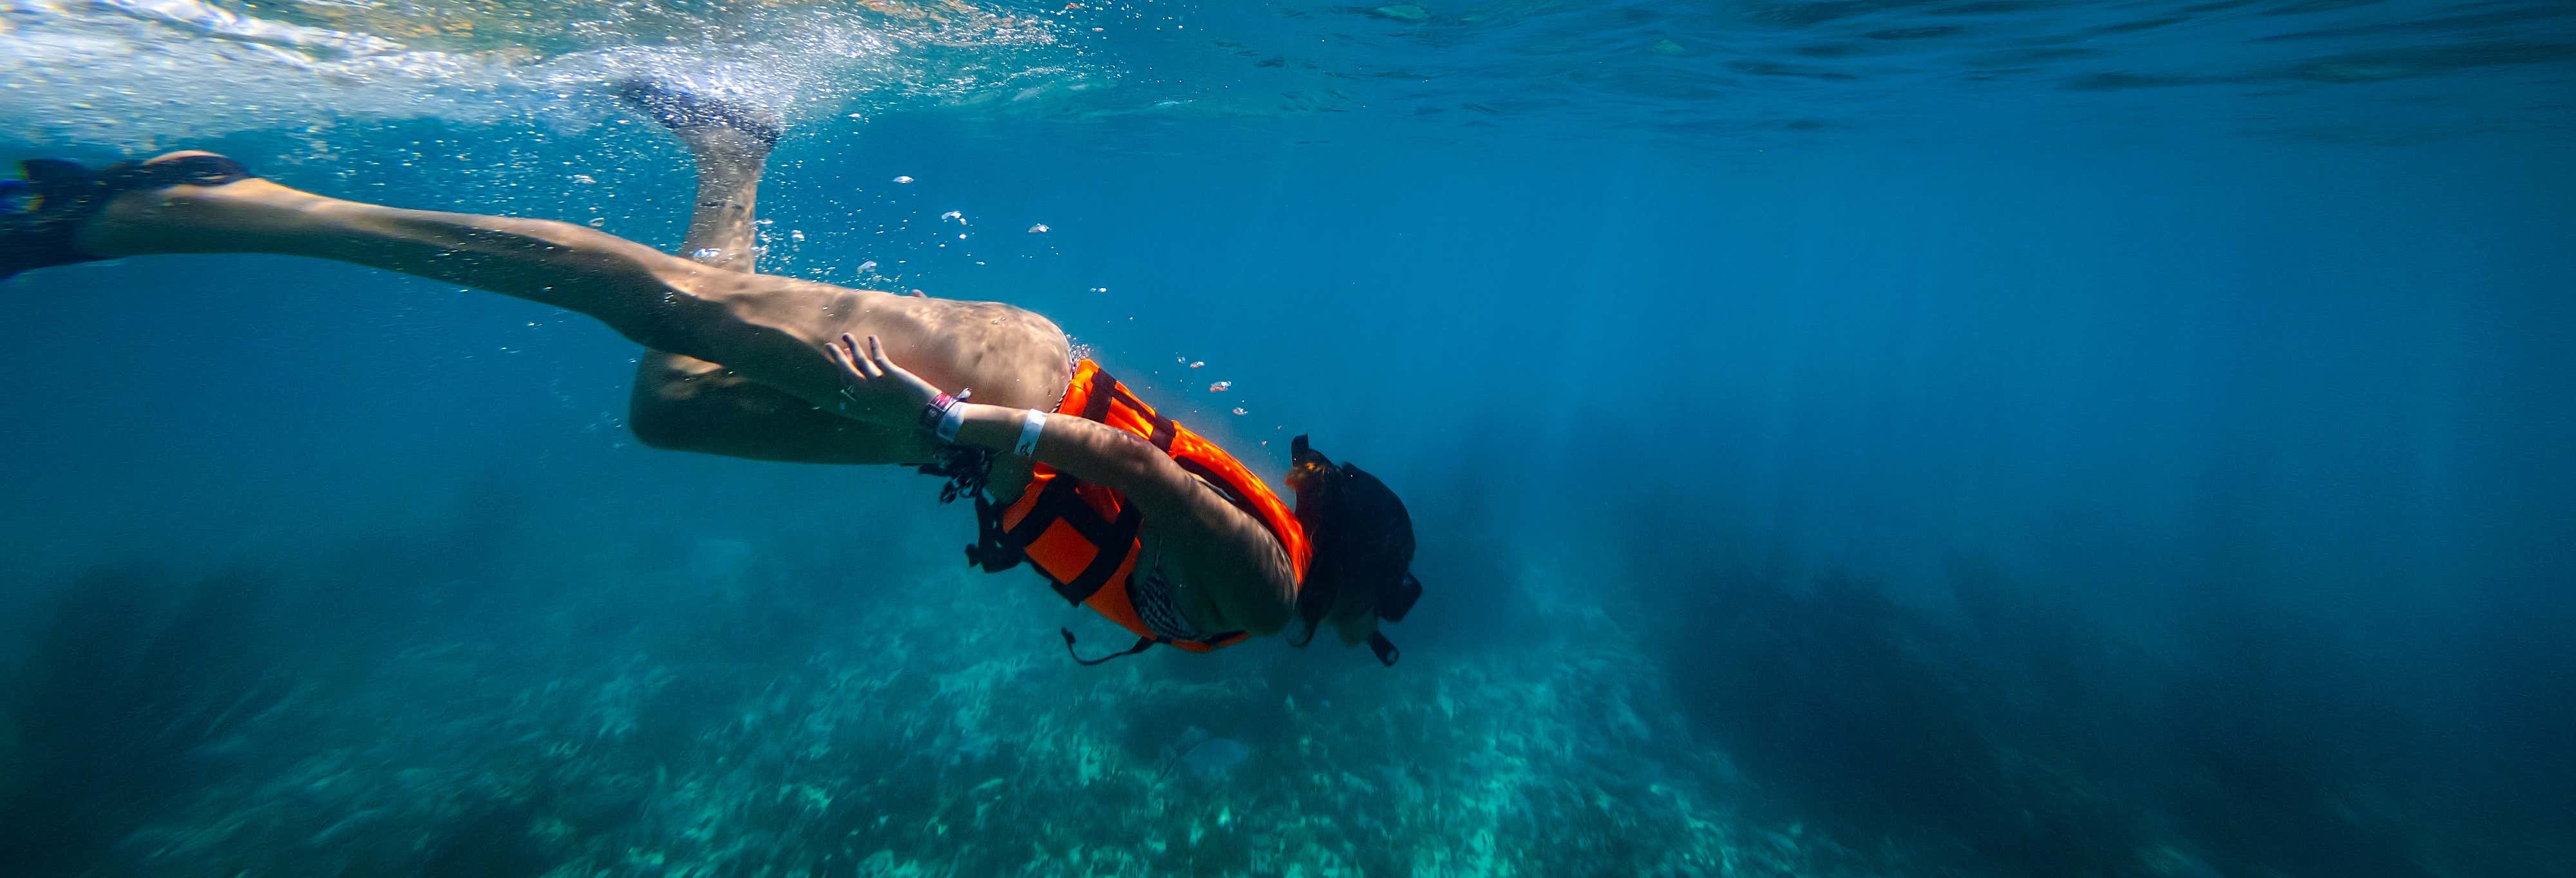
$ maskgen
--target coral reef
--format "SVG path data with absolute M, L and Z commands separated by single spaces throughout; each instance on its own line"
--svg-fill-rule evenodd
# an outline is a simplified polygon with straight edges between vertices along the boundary
M 374 545 L 301 558 L 307 568 L 183 582 L 133 571 L 101 571 L 63 588 L 14 683 L 0 754 L 9 764 L 3 852 L 29 875 L 1084 876 L 1187 874 L 1231 878 L 1790 875 L 2209 876 L 2540 874 L 2569 858 L 2548 827 L 2563 792 L 2520 795 L 2526 777 L 2569 773 L 2546 730 L 2565 727 L 2566 662 L 2548 642 L 2499 636 L 2490 661 L 2535 672 L 2439 703 L 2493 721 L 2515 763 L 2430 737 L 2427 713 L 2358 642 L 2268 606 L 2205 604 L 2177 639 L 2143 646 L 2112 634 L 2067 594 L 2014 582 L 1990 564 L 1955 562 L 1936 602 L 1851 575 L 1795 576 L 1717 541 L 1671 542 L 1613 564 L 1486 555 L 1458 565 L 1473 604 L 1429 610 L 1432 629 L 1393 672 L 1352 651 L 1264 642 L 1205 656 L 1158 651 L 1093 669 L 1066 660 L 1053 628 L 1115 636 L 1028 579 L 786 533 L 760 538 L 652 534 L 601 544 L 516 536 L 489 522 L 406 549 Z
M 1744 822 L 1733 772 L 1717 754 L 1696 746 L 1645 661 L 1598 606 L 1537 606 L 1558 622 L 1545 638 L 1476 651 L 1418 651 L 1395 673 L 1354 652 L 1266 643 L 1207 657 L 1158 652 L 1096 669 L 1066 661 L 1051 627 L 1092 625 L 1030 582 L 946 569 L 884 578 L 901 595 L 871 604 L 813 586 L 792 553 L 722 544 L 663 553 L 469 627 L 415 622 L 413 632 L 388 632 L 359 684 L 281 707 L 259 769 L 206 780 L 182 800 L 119 820 L 113 849 L 92 852 L 112 870 L 159 875 L 958 876 L 1007 875 L 1409 876 L 1823 874 L 1848 854 L 1809 832 Z M 447 586 L 463 593 L 529 594 L 504 582 Z

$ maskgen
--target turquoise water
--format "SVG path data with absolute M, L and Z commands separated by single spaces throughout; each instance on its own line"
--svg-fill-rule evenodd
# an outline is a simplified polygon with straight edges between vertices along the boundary
M 0 689 L 0 855 L 30 875 L 1203 876 L 1771 875 L 2568 876 L 2576 789 L 2575 517 L 2576 255 L 2576 7 L 2551 2 L 2001 2 L 1230 4 L 221 3 L 20 1 L 0 7 L 0 156 L 103 160 L 175 147 L 217 148 L 289 186 L 401 205 L 564 219 L 675 248 L 693 195 L 680 145 L 606 96 L 608 82 L 654 75 L 775 108 L 791 122 L 761 194 L 768 273 L 1025 305 L 1058 321 L 1165 410 L 1275 476 L 1295 433 L 1386 478 L 1412 507 L 1427 592 L 1390 671 L 1359 650 L 1274 643 L 1075 667 L 1053 629 L 1117 641 L 1028 576 L 958 567 L 972 518 L 911 472 L 748 462 L 644 448 L 624 424 L 636 347 L 586 319 L 483 293 L 283 256 L 160 257 L 45 271 L 0 283 L 0 458 Z

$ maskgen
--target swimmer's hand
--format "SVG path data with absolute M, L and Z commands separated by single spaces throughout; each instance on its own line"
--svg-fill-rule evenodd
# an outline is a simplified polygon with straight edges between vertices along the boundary
M 845 332 L 837 343 L 826 343 L 827 354 L 839 369 L 843 380 L 838 402 L 839 413 L 846 417 L 898 427 L 911 427 L 923 407 L 931 403 L 940 392 L 937 388 L 889 360 L 877 336 L 868 336 L 863 344 Z

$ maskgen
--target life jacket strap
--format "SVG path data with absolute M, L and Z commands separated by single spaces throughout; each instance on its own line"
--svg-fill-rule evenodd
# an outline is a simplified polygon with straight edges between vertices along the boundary
M 965 547 L 966 560 L 969 566 L 979 567 L 988 573 L 998 573 L 1015 567 L 1026 558 L 1021 548 L 1008 542 L 1007 532 L 1002 525 L 1002 507 L 987 500 L 979 491 L 973 499 L 977 521 L 978 535 L 976 543 Z
M 1106 546 L 1079 575 L 1056 590 L 1071 604 L 1081 604 L 1105 587 L 1134 553 L 1142 521 L 1142 514 L 1130 505 L 1122 509 L 1118 518 L 1108 524 L 1106 537 L 1095 545 Z M 1089 511 L 1087 504 L 1082 510 Z
M 1099 550 L 1083 569 L 1053 586 L 1058 594 L 1072 604 L 1080 604 L 1105 587 L 1134 553 L 1143 515 L 1131 504 L 1122 506 L 1115 518 L 1105 518 L 1078 494 L 1082 481 L 1063 473 L 1048 480 L 1016 527 L 1002 528 L 1000 507 L 992 507 L 988 517 L 984 511 L 987 507 L 979 497 L 979 528 L 990 530 L 992 540 L 1008 551 L 1014 565 L 1047 529 L 1061 521 Z M 987 570 L 1009 569 L 992 567 L 989 561 L 978 561 L 992 553 L 981 549 L 970 552 L 970 563 L 983 563 Z
M 1097 374 L 1094 394 L 1087 404 L 1084 417 L 1097 422 L 1108 423 L 1111 400 L 1124 404 L 1135 412 L 1148 413 L 1148 433 L 1144 438 L 1158 450 L 1168 453 L 1177 435 L 1174 422 L 1147 405 L 1113 377 L 1104 371 Z
M 1076 636 L 1067 628 L 1059 628 L 1060 632 L 1069 655 L 1079 664 L 1085 666 L 1095 666 L 1111 660 L 1140 653 L 1163 641 L 1153 637 L 1140 637 L 1134 645 L 1126 650 L 1090 659 L 1084 659 L 1075 650 Z

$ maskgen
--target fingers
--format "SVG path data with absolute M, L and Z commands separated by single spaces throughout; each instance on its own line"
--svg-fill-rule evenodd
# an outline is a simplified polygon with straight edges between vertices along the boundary
M 839 344 L 834 346 L 838 355 L 848 361 L 850 369 L 862 379 L 883 378 L 887 371 L 881 366 L 882 352 L 877 348 L 875 338 L 870 336 L 871 355 L 861 355 L 859 343 L 852 335 L 845 333 L 841 336 Z
M 908 372 L 893 363 L 877 336 L 868 336 L 863 349 L 857 337 L 845 332 L 838 341 L 826 343 L 827 358 L 849 377 L 861 381 L 885 378 L 890 375 L 902 375 L 909 381 L 915 381 Z
M 870 335 L 869 339 L 871 359 L 883 374 L 901 376 L 911 382 L 918 383 L 918 379 L 913 378 L 908 371 L 895 364 L 885 352 L 879 338 Z

